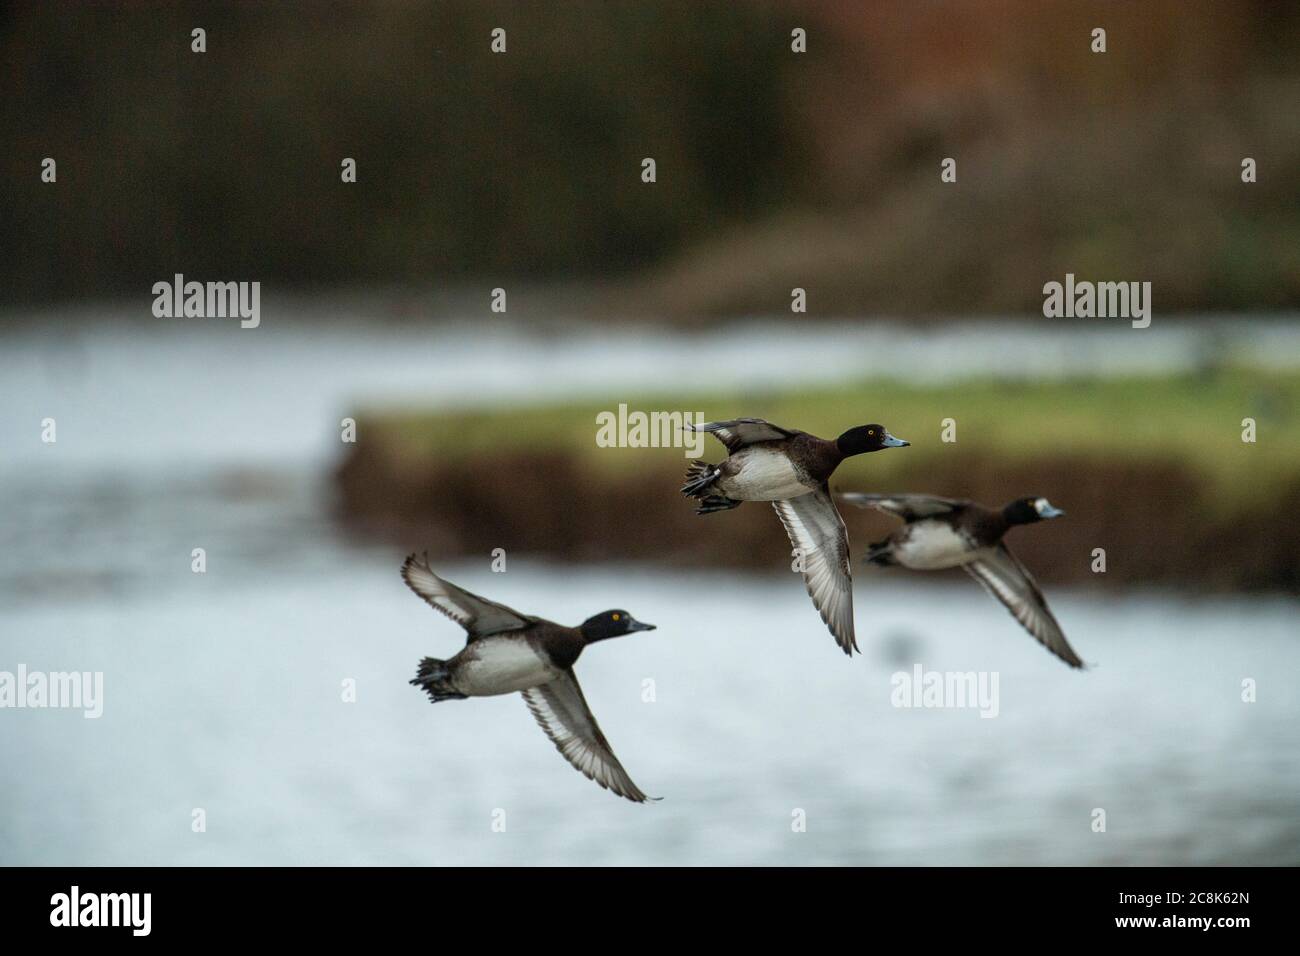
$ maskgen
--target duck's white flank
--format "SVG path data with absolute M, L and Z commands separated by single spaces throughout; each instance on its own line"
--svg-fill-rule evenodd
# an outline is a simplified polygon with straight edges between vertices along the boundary
M 720 486 L 724 494 L 734 499 L 753 501 L 775 501 L 798 497 L 808 493 L 812 489 L 800 481 L 797 472 L 788 456 L 778 449 L 761 446 L 751 446 L 732 455 L 730 460 L 738 469 L 736 474 L 727 478 Z
M 461 692 L 471 696 L 492 696 L 524 690 L 555 679 L 562 672 L 535 650 L 531 642 L 518 636 L 502 635 L 478 639 L 468 646 L 455 674 L 455 685 Z
M 903 566 L 917 570 L 928 570 L 952 568 L 977 559 L 980 553 L 972 547 L 972 542 L 945 521 L 918 521 L 908 528 L 905 539 L 894 546 L 894 556 Z

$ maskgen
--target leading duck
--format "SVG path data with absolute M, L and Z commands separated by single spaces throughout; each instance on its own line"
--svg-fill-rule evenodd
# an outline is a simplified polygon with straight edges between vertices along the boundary
M 701 501 L 696 513 L 702 515 L 735 508 L 745 501 L 771 501 L 795 549 L 801 553 L 803 578 L 810 597 L 839 646 L 849 656 L 856 649 L 847 530 L 828 491 L 828 479 L 845 458 L 911 443 L 891 436 L 883 425 L 871 424 L 851 428 L 834 440 L 780 427 L 760 419 L 747 418 L 685 426 L 692 431 L 713 433 L 727 448 L 729 456 L 717 466 L 698 461 L 689 466 L 682 493 Z
M 864 561 L 882 566 L 899 565 L 916 571 L 962 567 L 1010 611 L 1019 623 L 1041 644 L 1072 667 L 1083 668 L 1083 662 L 1069 644 L 1034 578 L 1002 540 L 1011 528 L 1065 515 L 1044 497 L 1017 498 L 999 510 L 970 501 L 915 494 L 887 495 L 852 493 L 840 495 L 846 501 L 864 508 L 873 508 L 902 518 L 905 524 L 886 539 L 872 545 Z
M 593 616 L 574 628 L 524 614 L 466 591 L 435 575 L 426 561 L 411 554 L 400 571 L 406 584 L 430 605 L 461 625 L 467 633 L 466 647 L 448 661 L 427 657 L 421 661 L 416 678 L 409 682 L 425 691 L 433 702 L 521 692 L 532 715 L 566 760 L 583 774 L 614 793 L 640 804 L 648 799 L 622 767 L 588 707 L 572 667 L 587 644 L 655 627 L 636 620 L 624 610 L 611 610 Z

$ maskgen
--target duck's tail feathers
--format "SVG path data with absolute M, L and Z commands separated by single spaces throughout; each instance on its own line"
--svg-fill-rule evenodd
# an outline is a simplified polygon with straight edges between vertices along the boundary
M 696 511 L 696 515 L 701 515 L 733 509 L 744 502 L 719 495 L 710 495 L 701 499 Z
M 688 467 L 686 474 L 685 483 L 681 489 L 682 494 L 692 497 L 701 498 L 708 496 L 708 489 L 718 477 L 719 470 L 716 466 L 700 461 L 693 461 Z
M 429 657 L 421 659 L 416 678 L 409 682 L 425 691 L 433 703 L 450 699 L 464 699 L 468 696 L 456 690 L 451 682 L 451 674 L 446 661 Z
M 893 552 L 893 542 L 887 539 L 870 545 L 864 557 L 864 563 L 874 564 L 879 566 L 886 567 L 895 565 L 897 562 Z

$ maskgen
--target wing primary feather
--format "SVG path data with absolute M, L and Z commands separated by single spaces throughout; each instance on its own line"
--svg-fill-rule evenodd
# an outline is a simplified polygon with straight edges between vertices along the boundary
M 851 572 L 847 531 L 825 484 L 818 490 L 796 498 L 773 502 L 773 506 L 784 526 L 791 543 L 802 554 L 804 583 L 814 605 L 839 646 L 847 656 L 858 650 L 854 629 Z
M 426 551 L 421 559 L 413 553 L 408 556 L 401 569 L 401 576 L 409 588 L 431 606 L 464 627 L 471 640 L 500 632 L 520 629 L 530 626 L 536 619 L 463 589 L 440 577 L 431 570 Z
M 523 691 L 522 695 L 530 712 L 557 749 L 574 768 L 603 788 L 636 803 L 658 800 L 647 796 L 634 783 L 614 754 L 590 710 L 573 671 L 569 669 L 554 680 Z
M 1003 542 L 990 549 L 978 559 L 964 566 L 968 573 L 979 582 L 990 595 L 1003 604 L 1022 627 L 1041 644 L 1071 667 L 1082 669 L 1085 665 L 1069 643 L 1033 576 Z

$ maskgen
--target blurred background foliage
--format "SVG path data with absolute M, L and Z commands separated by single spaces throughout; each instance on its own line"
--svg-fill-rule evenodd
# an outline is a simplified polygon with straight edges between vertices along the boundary
M 1043 281 L 1064 275 L 1153 281 L 1160 311 L 1283 308 L 1300 301 L 1300 213 L 1294 173 L 1300 166 L 1300 4 L 1267 2 L 797 2 L 572 2 L 553 4 L 460 0 L 442 3 L 236 4 L 201 8 L 20 3 L 0 6 L 1 135 L 7 147 L 0 156 L 0 301 L 13 305 L 133 296 L 176 271 L 198 279 L 260 280 L 273 290 L 358 287 L 424 290 L 515 281 L 557 286 L 562 309 L 686 318 L 787 311 L 791 287 L 809 288 L 809 315 L 1038 312 Z M 507 29 L 508 53 L 493 55 L 488 43 L 493 27 Z M 1246 155 L 1258 161 L 1259 182 L 1243 185 L 1239 166 Z M 939 182 L 941 159 L 958 159 L 958 184 Z M 43 157 L 58 160 L 58 185 L 39 182 Z M 1089 52 L 1090 30 L 1107 29 L 1108 53 Z M 358 160 L 358 183 L 340 183 L 342 158 Z M 656 158 L 658 183 L 640 182 L 641 158 Z M 807 29 L 808 53 L 791 53 L 790 31 Z M 207 53 L 190 52 L 192 28 L 207 30 Z
M 992 379 L 929 386 L 878 378 L 790 390 L 741 390 L 630 396 L 630 409 L 738 409 L 831 438 L 862 417 L 876 415 L 914 447 L 845 461 L 831 481 L 833 491 L 916 489 L 1000 506 L 1015 496 L 1042 494 L 1065 506 L 1070 520 L 1054 523 L 1050 534 L 1016 534 L 1016 547 L 1043 580 L 1096 586 L 1091 550 L 1103 542 L 1108 555 L 1107 582 L 1207 590 L 1300 591 L 1300 524 L 1276 520 L 1300 507 L 1300 375 L 1224 367 L 1179 375 L 1021 382 Z M 351 448 L 338 473 L 338 515 L 351 525 L 399 541 L 424 541 L 449 554 L 486 554 L 506 539 L 521 550 L 574 561 L 660 560 L 672 566 L 717 567 L 722 553 L 727 565 L 767 570 L 788 548 L 783 530 L 762 504 L 745 508 L 748 519 L 700 517 L 676 491 L 687 466 L 683 450 L 654 447 L 601 448 L 592 441 L 602 402 L 574 400 L 521 407 L 431 411 L 420 406 L 362 411 L 357 425 L 368 437 Z M 843 507 L 855 554 L 893 530 L 892 518 Z M 1254 413 L 1268 436 L 1264 445 L 1241 442 L 1233 430 L 1244 408 Z M 936 439 L 943 409 L 955 410 L 954 444 Z M 702 461 L 715 462 L 726 453 L 712 438 L 703 443 Z M 621 527 L 635 527 L 633 534 L 610 534 Z

